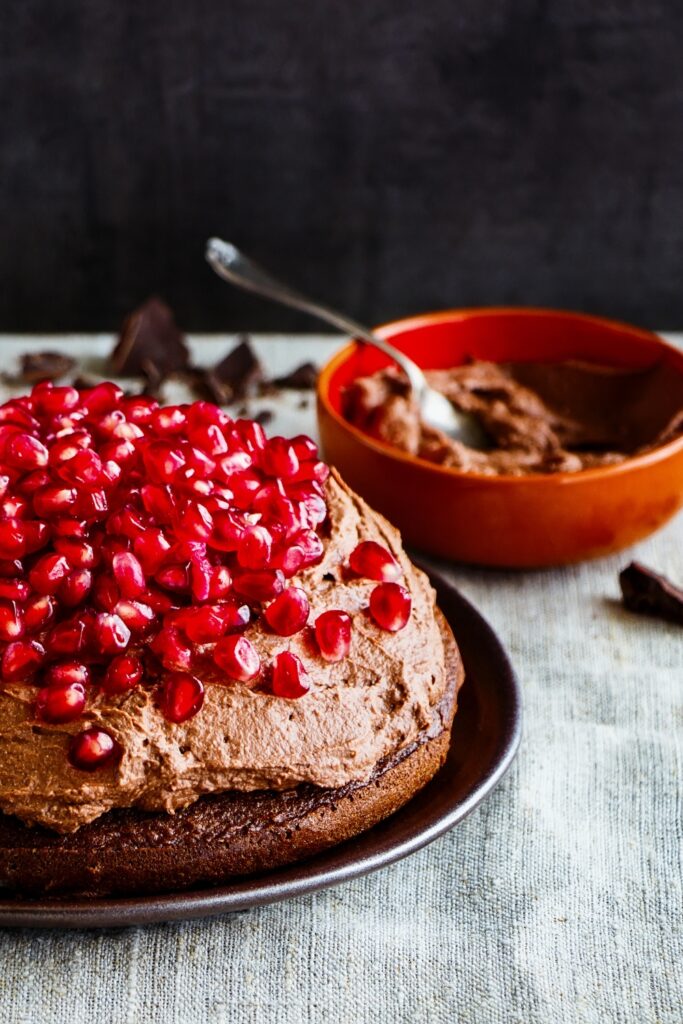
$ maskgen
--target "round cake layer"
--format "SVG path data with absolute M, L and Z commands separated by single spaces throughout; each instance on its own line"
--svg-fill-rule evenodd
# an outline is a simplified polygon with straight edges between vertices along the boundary
M 0 683 L 0 809 L 30 824 L 43 825 L 63 833 L 75 831 L 115 808 L 135 808 L 147 811 L 173 811 L 187 806 L 204 795 L 235 790 L 287 790 L 305 782 L 333 790 L 351 782 L 366 782 L 377 764 L 400 749 L 409 747 L 431 724 L 445 687 L 443 644 L 434 616 L 434 592 L 426 576 L 413 566 L 403 550 L 398 532 L 359 498 L 333 472 L 326 489 L 329 515 L 321 560 L 291 580 L 309 594 L 311 623 L 328 608 L 343 609 L 354 621 L 349 657 L 331 664 L 320 657 L 308 627 L 288 638 L 273 633 L 261 617 L 251 624 L 246 634 L 265 664 L 287 649 L 295 653 L 307 668 L 314 685 L 301 700 L 287 700 L 226 678 L 208 656 L 196 666 L 207 692 L 201 714 L 180 723 L 169 722 L 160 714 L 155 686 L 141 686 L 119 697 L 94 692 L 80 721 L 55 725 L 35 719 L 35 687 L 27 683 Z M 395 558 L 412 601 L 412 614 L 405 628 L 393 633 L 379 628 L 365 611 L 376 582 L 348 572 L 349 555 L 363 540 L 380 543 Z M 66 756 L 68 741 L 85 725 L 102 727 L 121 745 L 122 757 L 117 763 L 89 774 L 70 766 Z
M 256 873 L 301 860 L 365 831 L 400 808 L 434 776 L 447 756 L 458 689 L 463 680 L 463 667 L 454 638 L 442 615 L 436 612 L 444 647 L 447 684 L 433 720 L 411 743 L 379 761 L 368 781 L 351 781 L 340 787 L 319 787 L 307 783 L 285 791 L 230 792 L 205 797 L 174 814 L 115 809 L 73 833 L 61 836 L 40 827 L 29 828 L 13 817 L 0 815 L 0 885 L 13 891 L 29 894 L 86 894 L 95 896 L 162 892 L 220 883 L 236 876 Z

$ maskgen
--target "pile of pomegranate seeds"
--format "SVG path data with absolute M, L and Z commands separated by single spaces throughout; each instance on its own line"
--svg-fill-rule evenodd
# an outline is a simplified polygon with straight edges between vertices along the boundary
M 140 685 L 157 684 L 157 705 L 169 722 L 184 722 L 200 710 L 205 696 L 198 662 L 209 657 L 230 680 L 260 684 L 274 695 L 294 700 L 311 689 L 307 671 L 294 653 L 283 651 L 266 667 L 243 632 L 261 613 L 269 630 L 285 638 L 304 630 L 309 620 L 309 595 L 288 580 L 323 557 L 323 544 L 318 532 L 327 515 L 324 485 L 329 472 L 309 437 L 267 439 L 258 422 L 233 419 L 209 402 L 163 407 L 149 397 L 128 397 L 112 382 L 84 390 L 42 383 L 29 394 L 0 406 L 0 675 L 5 682 L 36 682 L 36 717 L 50 723 L 71 723 L 87 711 L 89 693 L 96 687 L 111 696 L 123 697 Z M 407 624 L 411 598 L 399 582 L 401 567 L 387 550 L 375 542 L 363 542 L 350 555 L 351 573 L 380 582 L 370 597 L 370 615 L 381 628 L 394 631 Z M 72 737 L 68 757 L 72 764 L 87 771 L 111 762 L 121 751 L 107 731 L 92 727 Z M 346 612 L 333 610 L 319 616 L 312 628 L 323 660 L 342 660 L 350 651 L 352 623 Z

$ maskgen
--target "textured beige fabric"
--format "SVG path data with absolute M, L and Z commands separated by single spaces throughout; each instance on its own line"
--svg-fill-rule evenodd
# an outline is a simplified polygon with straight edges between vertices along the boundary
M 300 1024 L 304 1022 L 475 1024 L 584 1024 L 680 1024 L 683 1020 L 683 900 L 682 891 L 683 629 L 625 613 L 618 604 L 617 572 L 633 555 L 683 581 L 683 516 L 656 536 L 624 555 L 560 571 L 519 574 L 456 569 L 450 575 L 493 625 L 508 649 L 521 680 L 525 699 L 524 739 L 519 757 L 502 786 L 467 821 L 420 853 L 373 876 L 310 897 L 230 917 L 109 933 L 0 932 L 0 1024 L 68 1022 L 195 1024 L 201 1022 Z

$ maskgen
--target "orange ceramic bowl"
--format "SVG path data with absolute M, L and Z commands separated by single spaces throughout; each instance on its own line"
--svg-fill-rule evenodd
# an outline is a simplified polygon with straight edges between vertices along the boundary
M 341 392 L 354 379 L 391 363 L 379 350 L 353 343 L 338 353 L 321 371 L 318 386 L 318 418 L 324 454 L 357 492 L 398 527 L 407 543 L 423 551 L 463 562 L 502 567 L 537 567 L 569 563 L 604 555 L 627 547 L 660 527 L 683 506 L 683 437 L 619 464 L 571 473 L 496 477 L 467 473 L 433 464 L 399 451 L 351 426 L 341 415 Z M 663 359 L 673 372 L 683 373 L 683 354 L 649 331 L 592 316 L 538 309 L 493 309 L 443 311 L 393 322 L 377 331 L 425 368 L 449 368 L 469 358 L 496 361 L 546 361 L 576 359 L 629 368 L 643 368 Z

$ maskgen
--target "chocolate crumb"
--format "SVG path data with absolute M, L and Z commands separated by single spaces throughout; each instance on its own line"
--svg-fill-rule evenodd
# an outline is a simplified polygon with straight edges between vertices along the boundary
M 263 409 L 254 416 L 254 420 L 261 425 L 264 426 L 271 422 L 274 417 L 274 412 L 269 409 Z
M 249 410 L 248 406 L 243 404 L 236 411 L 235 415 L 239 418 L 245 418 L 249 416 Z
M 80 374 L 72 382 L 72 386 L 79 390 L 85 390 L 94 387 L 102 379 L 91 376 Z
M 619 577 L 624 607 L 638 613 L 656 616 L 683 625 L 683 590 L 677 587 L 667 579 L 640 563 L 633 562 L 621 572 Z
M 162 380 L 173 373 L 185 371 L 189 365 L 189 353 L 182 333 L 176 324 L 171 310 L 159 297 L 152 297 L 125 318 L 118 342 L 110 356 L 109 369 L 119 376 L 144 376 L 153 389 L 157 389 Z
M 202 369 L 196 378 L 196 384 L 201 387 L 210 400 L 219 405 L 224 405 L 229 404 L 233 396 L 231 387 L 223 382 L 213 369 Z
M 303 410 L 309 408 L 310 404 L 308 397 L 303 397 L 298 404 L 298 408 Z
M 207 386 L 224 388 L 227 397 L 224 401 L 237 401 L 255 393 L 263 380 L 263 369 L 246 336 L 242 336 L 239 342 L 219 363 L 206 373 Z
M 305 362 L 292 371 L 288 374 L 275 379 L 273 383 L 278 387 L 302 390 L 311 390 L 315 388 L 318 375 L 318 368 L 311 362 Z
M 27 353 L 22 355 L 20 363 L 20 376 L 23 381 L 29 383 L 38 383 L 44 381 L 54 381 L 64 376 L 72 370 L 76 364 L 74 359 L 60 352 L 48 351 L 34 353 Z

